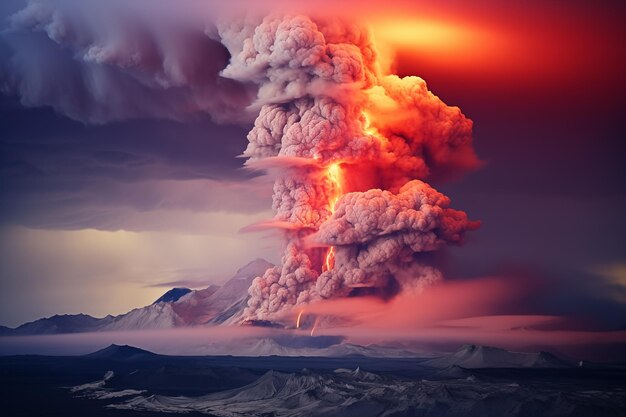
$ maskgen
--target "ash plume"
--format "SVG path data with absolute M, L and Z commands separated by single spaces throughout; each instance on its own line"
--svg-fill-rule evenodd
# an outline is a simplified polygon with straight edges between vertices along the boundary
M 446 244 L 461 242 L 464 232 L 478 227 L 462 212 L 448 208 L 450 200 L 421 180 L 435 175 L 448 176 L 475 167 L 478 162 L 472 147 L 471 123 L 458 108 L 448 106 L 427 90 L 425 82 L 417 77 L 402 78 L 382 74 L 378 64 L 376 49 L 367 28 L 333 19 L 317 19 L 300 15 L 268 16 L 256 23 L 228 24 L 218 30 L 231 55 L 231 61 L 221 74 L 242 82 L 256 83 L 260 88 L 254 105 L 261 109 L 248 138 L 250 143 L 244 154 L 251 164 L 262 160 L 279 167 L 274 187 L 273 206 L 277 223 L 283 227 L 286 244 L 281 263 L 253 281 L 246 313 L 248 318 L 269 319 L 296 306 L 324 298 L 347 296 L 366 290 L 381 293 L 403 290 L 419 291 L 422 287 L 440 279 L 440 271 L 416 261 L 415 254 L 435 250 Z

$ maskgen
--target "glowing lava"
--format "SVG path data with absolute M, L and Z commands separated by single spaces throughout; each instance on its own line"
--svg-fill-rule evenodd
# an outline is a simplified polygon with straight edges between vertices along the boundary
M 341 170 L 340 163 L 333 163 L 328 167 L 327 172 L 328 179 L 330 180 L 334 187 L 335 191 L 329 202 L 330 208 L 333 213 L 336 204 L 340 197 L 342 192 L 341 181 Z
M 334 253 L 335 251 L 333 246 L 331 246 L 328 250 L 326 255 L 324 264 L 322 270 L 324 272 L 331 270 L 334 266 L 334 259 L 335 255 Z
M 342 193 L 341 178 L 341 170 L 340 163 L 333 163 L 328 167 L 327 172 L 327 176 L 333 185 L 335 191 L 329 202 L 331 213 L 334 213 L 336 204 L 340 197 Z M 322 273 L 332 269 L 334 266 L 335 249 L 332 245 L 328 250 L 325 259 L 324 263 L 322 267 Z
M 370 117 L 364 112 L 363 111 L 362 116 L 364 120 L 363 128 L 366 133 L 373 136 L 377 133 L 375 128 L 371 126 Z
M 310 332 L 310 336 L 313 336 L 318 324 L 318 319 L 316 318 Z

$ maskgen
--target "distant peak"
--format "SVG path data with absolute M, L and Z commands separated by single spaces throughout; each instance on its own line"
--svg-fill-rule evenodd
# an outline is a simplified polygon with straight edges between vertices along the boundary
M 183 296 L 191 292 L 191 289 L 187 288 L 177 287 L 178 288 L 173 288 L 166 292 L 152 304 L 156 304 L 162 302 L 175 302 Z
M 423 364 L 440 368 L 448 368 L 455 365 L 464 368 L 474 369 L 477 368 L 560 368 L 570 366 L 567 362 L 562 360 L 550 353 L 546 352 L 515 352 L 495 347 L 471 344 L 467 344 L 462 346 L 454 353 L 427 361 Z
M 266 270 L 274 265 L 262 258 L 257 258 L 240 268 L 235 274 L 234 278 L 248 278 L 254 276 L 262 275 Z
M 466 344 L 462 346 L 461 347 L 459 350 L 464 351 L 472 351 L 482 349 L 482 346 L 477 345 L 473 344 Z
M 48 318 L 51 319 L 61 318 L 80 317 L 91 317 L 83 313 L 79 313 L 77 314 L 56 314 Z
M 135 348 L 129 345 L 123 345 L 111 344 L 104 349 L 107 349 L 115 350 L 126 349 L 137 349 L 139 348 Z
M 157 355 L 153 353 L 143 349 L 127 345 L 122 345 L 112 344 L 107 347 L 92 353 L 85 355 L 85 357 L 107 359 L 132 359 L 143 358 Z
M 492 352 L 509 352 L 506 350 L 501 348 L 474 344 L 465 344 L 456 352 L 469 353 Z

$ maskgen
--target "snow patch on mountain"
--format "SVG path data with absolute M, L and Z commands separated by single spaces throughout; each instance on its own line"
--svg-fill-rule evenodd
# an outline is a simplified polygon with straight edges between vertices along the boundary
M 120 403 L 111 404 L 106 407 L 117 409 L 148 412 L 179 413 L 197 413 L 221 417 L 246 416 L 349 416 L 371 417 L 378 416 L 410 416 L 437 417 L 444 416 L 519 417 L 533 415 L 590 415 L 589 410 L 607 410 L 612 415 L 626 405 L 622 391 L 609 390 L 604 392 L 573 388 L 567 389 L 545 385 L 540 388 L 504 381 L 477 381 L 471 378 L 438 381 L 420 380 L 389 374 L 385 374 L 340 368 L 332 372 L 324 372 L 304 370 L 292 373 L 269 371 L 253 382 L 242 387 L 195 397 L 155 395 L 140 395 Z
M 146 390 L 127 389 L 116 391 L 110 388 L 107 388 L 107 384 L 115 377 L 115 373 L 112 371 L 107 371 L 104 375 L 102 380 L 92 382 L 72 387 L 70 387 L 70 392 L 79 397 L 83 397 L 102 400 L 120 398 L 130 396 L 136 396 L 144 393 Z
M 162 329 L 176 327 L 185 324 L 174 310 L 171 303 L 159 303 L 141 308 L 135 309 L 123 315 L 117 316 L 113 322 L 101 328 L 101 330 L 111 331 L 124 330 L 157 329 Z

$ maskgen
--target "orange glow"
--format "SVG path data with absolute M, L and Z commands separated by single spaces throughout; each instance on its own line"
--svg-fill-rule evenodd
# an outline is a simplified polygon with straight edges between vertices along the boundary
M 297 317 L 296 324 L 296 328 L 300 328 L 301 321 L 301 317 L 303 313 L 303 310 L 301 310 L 298 315 Z
M 341 168 L 339 163 L 333 163 L 328 167 L 327 172 L 327 176 L 334 186 L 335 191 L 329 202 L 331 212 L 334 212 L 334 207 L 339 199 L 341 195 L 342 188 L 341 183 Z
M 491 28 L 474 24 L 457 19 L 445 18 L 410 18 L 398 16 L 387 16 L 382 18 L 371 20 L 373 35 L 382 55 L 383 66 L 387 67 L 395 60 L 393 55 L 401 52 L 405 53 L 408 51 L 420 61 L 438 62 L 446 66 L 464 66 L 473 65 L 476 60 L 482 61 L 489 57 L 499 54 L 508 39 L 503 39 L 502 35 Z
M 324 263 L 322 271 L 325 272 L 332 269 L 334 266 L 334 259 L 335 257 L 334 252 L 334 248 L 335 247 L 331 246 L 328 251 L 325 258 L 325 263 Z
M 334 213 L 336 204 L 342 194 L 341 175 L 341 170 L 340 163 L 332 163 L 327 169 L 327 175 L 329 179 L 334 186 L 334 193 L 329 200 L 329 204 L 331 213 Z M 328 250 L 325 259 L 325 261 L 322 267 L 322 273 L 332 269 L 334 266 L 335 249 L 331 246 Z
M 314 334 L 314 330 L 315 332 L 318 323 L 318 319 L 316 318 L 313 326 L 310 332 L 310 336 L 313 336 Z
M 370 118 L 367 113 L 363 112 L 362 115 L 364 119 L 364 127 L 363 127 L 365 132 L 370 135 L 374 135 L 376 134 L 376 130 L 371 124 Z
M 441 20 L 407 19 L 400 19 L 396 18 L 373 22 L 374 32 L 377 40 L 399 46 L 406 46 L 423 49 L 460 48 L 467 45 L 481 40 L 480 33 L 477 29 L 456 23 Z
M 423 76 L 428 82 L 433 74 L 455 80 L 459 77 L 466 86 L 469 77 L 500 91 L 499 83 L 509 88 L 523 88 L 513 81 L 524 82 L 523 91 L 530 87 L 535 91 L 539 82 L 551 87 L 581 88 L 589 86 L 597 91 L 599 81 L 615 89 L 616 82 L 623 86 L 623 31 L 623 24 L 618 16 L 611 16 L 610 12 L 598 10 L 592 15 L 586 7 L 529 7 L 524 1 L 514 5 L 510 2 L 492 3 L 487 9 L 470 2 L 459 2 L 453 8 L 440 1 L 427 6 L 422 2 L 407 2 L 407 8 L 388 8 L 387 12 L 374 8 L 365 14 L 381 57 L 383 72 Z

